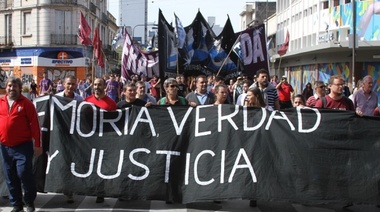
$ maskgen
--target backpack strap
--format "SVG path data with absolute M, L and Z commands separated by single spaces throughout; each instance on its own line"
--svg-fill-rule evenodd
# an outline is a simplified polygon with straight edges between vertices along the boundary
M 322 97 L 321 98 L 322 104 L 322 108 L 326 108 L 327 101 L 325 96 L 324 96 Z

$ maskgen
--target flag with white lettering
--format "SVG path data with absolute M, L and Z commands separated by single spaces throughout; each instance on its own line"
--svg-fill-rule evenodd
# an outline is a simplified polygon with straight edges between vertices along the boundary
M 158 56 L 158 52 L 156 51 L 149 52 L 143 51 L 136 45 L 133 42 L 129 34 L 125 30 L 125 37 L 122 54 L 121 59 L 121 76 L 124 82 L 133 74 L 148 76 L 150 78 L 153 74 L 157 76 L 159 75 L 158 64 L 159 66 Z
M 250 28 L 245 30 L 241 32 L 240 39 L 240 47 L 241 59 L 243 62 L 244 69 L 243 72 L 249 76 L 253 77 L 259 69 L 264 69 L 269 71 L 269 62 L 267 50 L 266 46 L 265 25 L 263 24 L 254 28 Z

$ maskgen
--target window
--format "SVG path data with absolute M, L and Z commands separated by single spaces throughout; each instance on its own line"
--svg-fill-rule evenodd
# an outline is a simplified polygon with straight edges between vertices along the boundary
M 10 44 L 12 41 L 12 16 L 11 14 L 7 14 L 6 16 L 5 14 L 5 42 L 6 44 Z
M 323 3 L 322 1 L 322 7 L 323 9 L 327 9 L 328 7 L 328 1 L 324 1 Z
M 23 34 L 26 35 L 31 35 L 32 33 L 32 28 L 31 13 L 29 10 L 28 12 L 24 12 L 23 15 Z

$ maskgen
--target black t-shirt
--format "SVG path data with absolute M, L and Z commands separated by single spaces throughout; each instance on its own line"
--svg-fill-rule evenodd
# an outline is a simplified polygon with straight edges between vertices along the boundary
M 137 106 L 145 106 L 146 102 L 143 100 L 136 98 L 134 102 L 128 102 L 124 100 L 117 103 L 117 107 L 120 109 L 123 108 L 132 107 L 132 105 Z
M 185 93 L 187 89 L 187 86 L 184 84 L 178 84 L 178 94 L 177 92 L 178 96 L 180 96 L 185 97 Z
M 32 91 L 37 91 L 37 84 L 35 83 L 31 83 L 30 87 Z

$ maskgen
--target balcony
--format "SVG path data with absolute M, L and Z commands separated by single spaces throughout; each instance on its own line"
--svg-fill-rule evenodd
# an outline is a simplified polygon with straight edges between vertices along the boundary
M 76 5 L 78 0 L 51 0 L 51 3 L 54 4 L 72 4 Z
M 109 19 L 108 21 L 108 16 L 104 13 L 102 13 L 102 20 L 105 24 L 109 24 L 108 23 Z
M 51 34 L 51 44 L 62 45 L 77 45 L 78 41 L 78 38 L 76 34 Z
M 96 15 L 96 8 L 95 3 L 94 5 L 91 1 L 90 4 L 90 8 L 89 6 L 90 11 Z
M 0 36 L 0 48 L 9 47 L 15 46 L 14 45 L 14 38 L 11 36 Z

